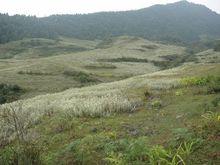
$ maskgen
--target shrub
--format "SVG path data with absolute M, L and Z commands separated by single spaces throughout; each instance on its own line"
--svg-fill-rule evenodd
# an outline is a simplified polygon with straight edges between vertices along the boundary
M 34 71 L 20 71 L 16 73 L 21 74 L 34 75 L 38 76 L 47 75 L 54 75 L 51 73 L 46 72 Z
M 121 140 L 117 143 L 114 144 L 117 145 L 117 150 L 107 153 L 107 157 L 104 159 L 111 164 L 150 164 L 154 165 L 159 164 L 173 164 L 171 165 L 185 164 L 185 160 L 187 160 L 187 158 L 195 149 L 198 145 L 200 141 L 194 140 L 180 144 L 177 149 L 173 148 L 169 148 L 167 149 L 162 146 L 155 146 L 151 147 L 147 145 L 146 140 L 143 136 L 139 138 L 134 140 Z
M 188 77 L 181 79 L 180 83 L 185 86 L 195 86 L 193 85 L 197 86 L 198 85 L 199 86 L 203 86 L 207 84 L 210 80 L 206 77 L 199 77 L 201 78 L 197 77 Z
M 219 40 L 217 41 L 216 42 L 214 46 L 214 51 L 219 51 L 220 53 L 220 41 Z
M 165 60 L 159 61 L 151 61 L 154 65 L 159 67 L 163 70 L 164 69 L 169 69 L 174 67 L 181 66 L 183 63 L 188 62 L 196 62 L 196 58 L 194 56 L 188 55 L 180 55 L 182 56 L 178 55 L 175 54 L 173 55 L 162 56 L 162 58 Z
M 207 86 L 208 86 L 208 91 L 206 91 L 210 94 L 215 93 L 220 93 L 220 77 L 208 76 L 209 80 L 209 82 Z
M 5 96 L 0 95 L 0 104 L 3 104 L 7 102 L 7 98 L 6 100 Z
M 219 105 L 220 101 L 220 97 L 215 98 L 213 101 L 212 99 L 212 104 L 215 108 L 216 107 Z
M 39 165 L 43 164 L 43 162 L 41 158 L 41 153 L 42 151 L 40 147 L 33 143 L 29 143 L 28 142 L 12 147 L 6 147 L 2 150 L 0 152 L 0 164 L 5 165 L 19 164 L 30 165 Z
M 7 144 L 4 149 L 0 151 L 3 154 L 0 154 L 0 164 L 24 164 L 37 165 L 41 164 L 41 158 L 40 154 L 42 149 L 38 147 L 35 142 L 31 141 L 34 139 L 27 139 L 28 128 L 29 128 L 31 121 L 31 119 L 29 119 L 29 114 L 28 112 L 24 113 L 23 110 L 22 106 L 22 102 L 19 102 L 16 107 L 9 107 L 0 109 L 0 139 L 1 139 L 0 143 L 2 143 Z
M 19 97 L 23 92 L 23 90 L 17 85 L 6 84 L 2 83 L 1 85 L 0 83 L 0 104 L 5 104 L 3 103 L 14 101 L 18 99 Z
M 162 103 L 161 100 L 156 100 L 152 101 L 151 105 L 153 109 L 157 109 L 157 110 L 161 108 L 162 107 Z
M 119 58 L 107 59 L 100 59 L 100 61 L 111 62 L 131 62 L 144 63 L 148 63 L 148 60 L 147 59 L 143 59 L 128 57 L 123 57 Z
M 148 91 L 150 90 L 146 90 L 144 93 L 144 96 L 148 99 L 152 94 Z
M 87 83 L 94 82 L 98 82 L 98 80 L 94 78 L 90 75 L 84 72 L 80 71 L 65 71 L 62 73 L 66 76 L 70 76 L 73 77 L 73 78 L 81 83 Z
M 110 140 L 107 136 L 101 135 L 89 135 L 81 139 L 76 140 L 69 144 L 64 150 L 60 152 L 60 157 L 57 158 L 59 158 L 66 162 L 67 158 L 69 158 L 69 164 L 90 164 L 90 163 L 95 161 L 95 157 L 99 155 L 101 150 L 102 152 L 104 149 L 105 144 L 109 143 L 110 141 Z M 60 163 L 60 160 L 59 161 Z

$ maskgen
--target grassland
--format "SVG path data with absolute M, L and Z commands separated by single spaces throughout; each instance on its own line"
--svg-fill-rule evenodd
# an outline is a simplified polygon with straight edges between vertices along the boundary
M 151 61 L 164 61 L 163 55 L 164 56 L 176 54 L 180 56 L 185 53 L 185 48 L 171 45 L 164 45 L 148 41 L 140 38 L 128 37 L 120 37 L 118 38 L 114 38 L 111 44 L 109 44 L 107 48 L 97 48 L 101 41 L 83 41 L 65 38 L 61 38 L 57 45 L 56 41 L 40 39 L 27 39 L 23 41 L 18 41 L 6 44 L 1 46 L 0 51 L 4 53 L 5 47 L 7 47 L 7 52 L 13 51 L 16 48 L 23 43 L 26 45 L 33 45 L 32 40 L 39 45 L 48 45 L 48 52 L 51 46 L 51 49 L 59 49 L 57 53 L 49 56 L 39 57 L 37 52 L 33 51 L 33 55 L 29 51 L 29 49 L 36 49 L 40 46 L 30 46 L 31 48 L 27 46 L 21 49 L 25 49 L 26 55 L 16 54 L 10 59 L 4 59 L 0 60 L 0 83 L 17 84 L 27 91 L 21 98 L 27 98 L 42 94 L 59 92 L 69 88 L 90 85 L 89 83 L 81 83 L 72 77 L 63 75 L 63 73 L 77 71 L 85 74 L 98 80 L 97 83 L 104 82 L 102 83 L 115 81 L 141 74 L 150 73 L 157 71 L 161 69 L 159 66 L 155 66 Z M 87 49 L 87 51 L 75 52 L 71 52 L 60 50 L 60 45 L 66 45 L 69 47 L 73 45 Z M 108 62 L 109 60 L 122 58 L 130 59 L 129 61 L 115 62 Z M 146 51 L 140 51 L 136 49 L 143 49 Z M 152 49 L 152 44 L 155 48 Z M 146 61 L 150 61 L 147 64 Z
M 182 164 L 219 164 L 219 136 L 220 126 L 219 122 L 220 94 L 220 65 L 218 61 L 220 54 L 211 50 L 195 54 L 196 61 L 184 61 L 180 66 L 164 70 L 148 61 L 171 61 L 186 53 L 183 47 L 159 44 L 137 38 L 125 37 L 119 37 L 109 41 L 99 42 L 94 50 L 34 59 L 24 59 L 20 60 L 14 59 L 3 60 L 1 67 L 0 75 L 6 79 L 0 81 L 13 82 L 23 87 L 27 86 L 35 93 L 24 96 L 29 98 L 0 106 L 0 164 L 8 164 L 16 162 L 25 162 L 29 164 L 114 164 L 120 165 L 129 164 L 171 164 L 175 165 Z M 88 83 L 87 80 L 99 80 L 98 84 Z M 87 79 L 83 88 L 80 77 Z M 215 56 L 215 62 L 208 61 Z M 146 59 L 143 63 L 136 59 Z M 71 88 L 65 90 L 61 87 Z M 9 62 L 14 62 L 15 67 Z M 69 82 L 70 86 L 64 86 Z M 57 91 L 53 88 L 57 85 Z M 134 63 L 130 60 L 135 58 Z M 76 88 L 78 84 L 81 88 Z M 120 59 L 115 61 L 111 59 Z

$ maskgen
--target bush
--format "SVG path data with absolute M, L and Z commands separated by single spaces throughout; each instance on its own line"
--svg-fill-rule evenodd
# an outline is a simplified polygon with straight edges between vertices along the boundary
M 220 51 L 220 41 L 218 41 L 215 43 L 214 50 L 215 51 Z
M 167 69 L 173 68 L 179 66 L 181 66 L 183 63 L 188 62 L 195 62 L 197 61 L 195 57 L 191 55 L 174 55 L 176 54 L 172 55 L 163 56 L 161 57 L 165 60 L 159 61 L 151 61 L 154 65 L 160 67 L 162 70 Z
M 16 73 L 20 74 L 24 75 L 22 74 L 26 75 L 24 74 L 29 75 L 34 75 L 38 76 L 47 75 L 54 75 L 52 73 L 44 72 L 30 71 L 20 71 Z
M 220 101 L 220 97 L 215 98 L 213 101 L 212 99 L 212 104 L 215 108 L 216 107 L 219 105 Z
M 41 158 L 41 152 L 42 152 L 41 148 L 35 145 L 36 144 L 28 143 L 27 142 L 20 145 L 13 147 L 7 147 L 0 151 L 0 164 L 5 165 L 13 165 L 17 164 L 26 165 L 39 165 L 43 164 L 43 162 Z
M 212 94 L 215 93 L 220 93 L 220 84 L 210 84 L 208 87 L 208 93 Z
M 1 85 L 0 83 L 0 104 L 3 104 L 7 102 L 11 102 L 17 100 L 19 97 L 23 92 L 23 90 L 18 85 L 14 85 L 6 84 L 2 83 Z
M 90 75 L 81 71 L 65 71 L 62 73 L 66 76 L 68 76 L 73 77 L 73 78 L 81 83 L 87 83 L 94 82 L 98 82 L 98 80 L 94 78 Z
M 185 86 L 203 86 L 207 84 L 210 80 L 206 77 L 188 77 L 181 79 L 181 82 L 180 83 Z
M 107 59 L 100 59 L 100 61 L 109 62 L 131 62 L 144 63 L 148 63 L 148 60 L 147 59 L 143 59 L 128 57 L 123 57 L 119 58 Z
M 156 100 L 152 101 L 151 105 L 153 109 L 157 109 L 157 110 L 161 108 L 162 107 L 162 103 L 161 100 Z
M 3 150 L 0 147 L 0 164 L 8 165 L 15 164 L 34 165 L 38 165 L 42 164 L 41 162 L 41 158 L 40 154 L 41 152 L 41 148 L 32 140 L 34 139 L 29 139 L 27 138 L 28 132 L 28 130 L 32 121 L 29 119 L 29 114 L 28 112 L 24 113 L 23 108 L 22 102 L 18 102 L 14 108 L 12 106 L 8 107 L 1 107 L 0 112 L 0 146 L 4 146 Z
M 7 99 L 5 98 L 6 97 L 1 95 L 0 98 L 0 104 L 3 104 L 7 102 Z

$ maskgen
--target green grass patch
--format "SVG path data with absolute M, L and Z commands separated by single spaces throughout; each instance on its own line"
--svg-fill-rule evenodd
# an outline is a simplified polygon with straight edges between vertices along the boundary
M 220 77 L 218 76 L 208 76 L 204 77 L 187 77 L 183 78 L 180 80 L 180 84 L 184 86 L 206 86 L 207 89 L 206 90 L 208 94 L 215 93 L 220 93 Z
M 81 71 L 64 71 L 63 74 L 64 75 L 69 77 L 73 77 L 74 79 L 74 80 L 78 81 L 83 84 L 88 83 L 95 83 L 100 81 L 89 74 L 86 73 Z

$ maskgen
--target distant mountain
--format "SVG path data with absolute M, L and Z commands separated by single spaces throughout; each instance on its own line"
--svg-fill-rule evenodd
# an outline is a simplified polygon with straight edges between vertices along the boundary
M 55 38 L 60 35 L 63 36 L 73 37 L 81 39 L 89 39 L 89 40 L 106 38 L 112 36 L 128 35 L 137 36 L 153 40 L 161 40 L 175 42 L 190 42 L 197 41 L 204 37 L 215 38 L 220 38 L 220 15 L 216 13 L 204 6 L 184 1 L 180 1 L 175 3 L 164 5 L 154 5 L 154 6 L 138 10 L 121 12 L 103 12 L 91 14 L 65 15 L 55 15 L 42 18 L 22 16 L 18 15 L 12 16 L 5 14 L 0 14 L 0 43 L 4 43 L 13 40 L 17 40 L 26 37 L 34 37 Z

